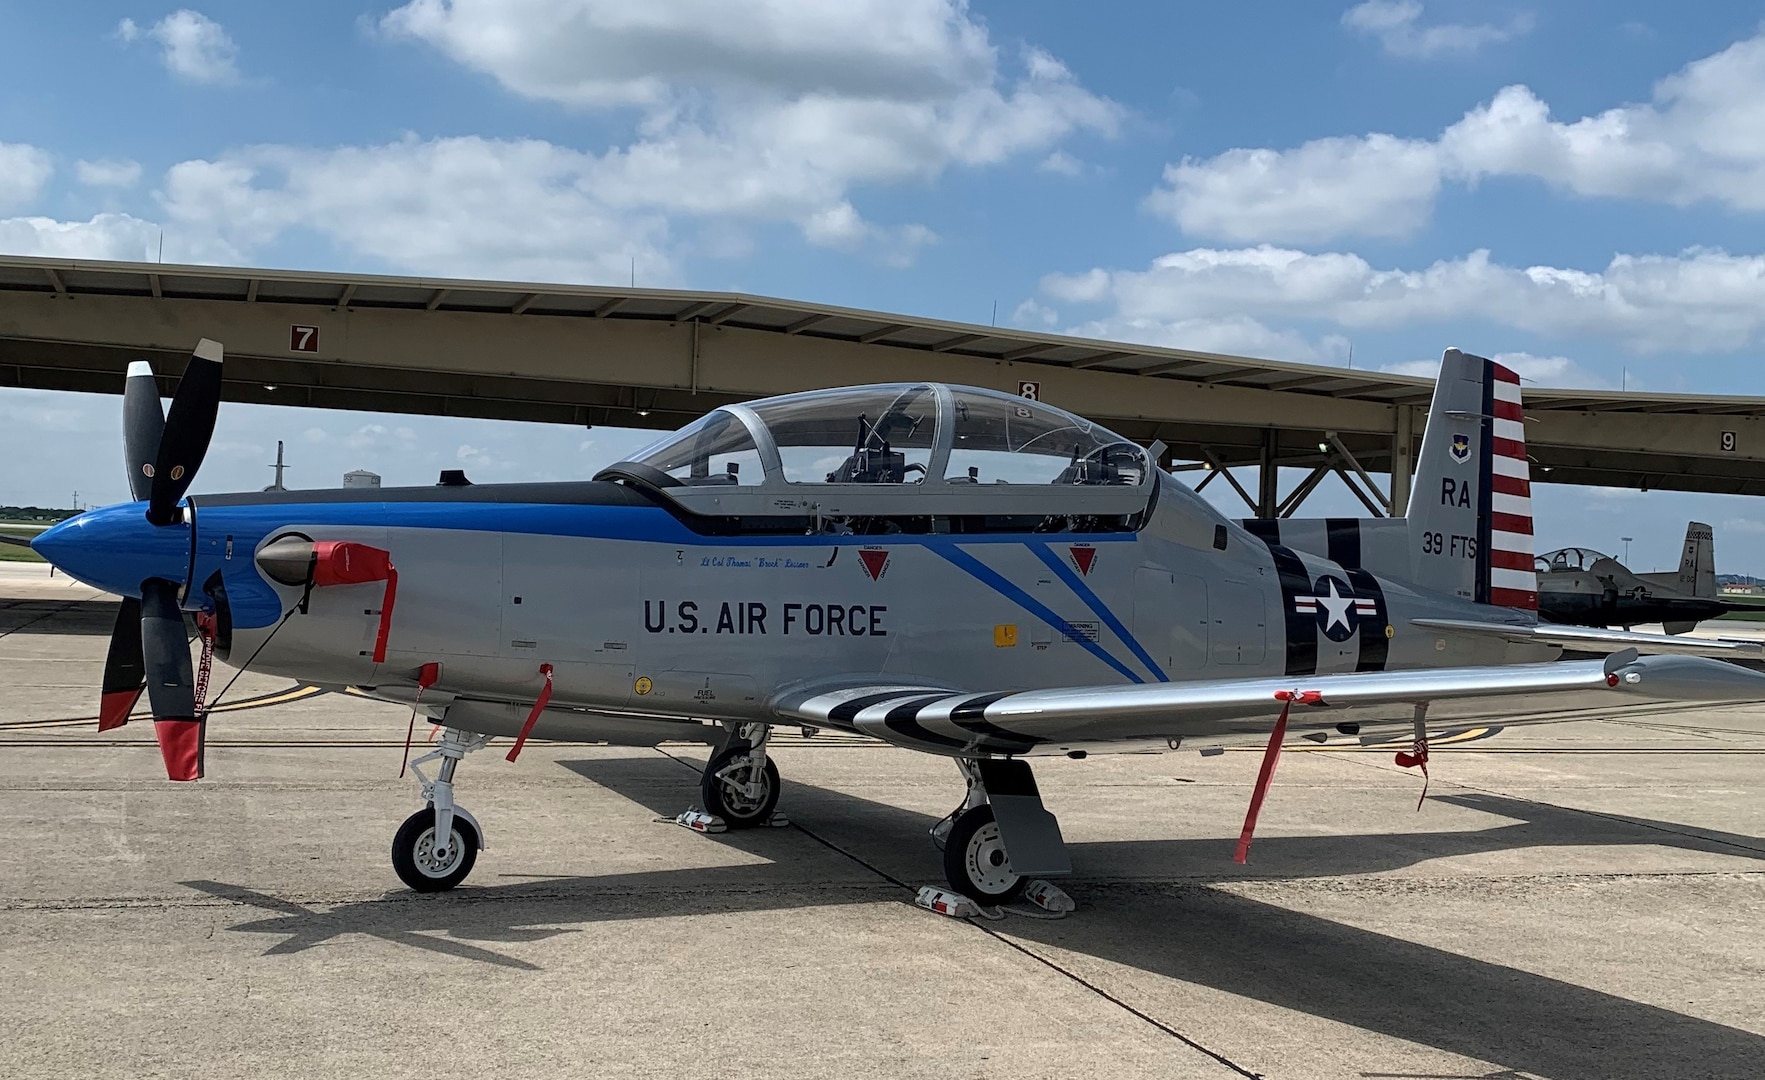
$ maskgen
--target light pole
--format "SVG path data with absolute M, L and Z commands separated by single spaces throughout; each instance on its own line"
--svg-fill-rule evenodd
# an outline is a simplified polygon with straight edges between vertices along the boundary
M 1624 545 L 1624 557 L 1623 562 L 1628 569 L 1629 557 L 1629 546 L 1633 539 L 1632 537 L 1626 536 L 1620 538 Z

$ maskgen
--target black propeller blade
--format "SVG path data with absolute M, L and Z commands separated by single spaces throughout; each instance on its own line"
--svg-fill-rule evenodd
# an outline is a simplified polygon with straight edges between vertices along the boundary
M 215 426 L 222 390 L 222 345 L 205 337 L 199 342 L 180 382 L 167 415 L 154 463 L 147 518 L 154 525 L 169 525 L 176 520 L 177 505 L 192 483 L 206 453 Z
M 125 441 L 125 463 L 132 496 L 136 501 L 144 501 L 150 498 L 165 421 L 157 383 L 148 361 L 138 360 L 130 363 L 124 393 L 123 421 Z
M 142 607 L 140 601 L 130 597 L 123 597 L 111 639 L 103 673 L 99 725 L 99 731 L 106 731 L 125 725 L 145 685 L 145 672 L 142 644 Z
M 178 601 L 178 584 L 161 579 L 148 579 L 142 583 L 140 633 L 145 680 L 158 740 L 170 780 L 198 780 L 203 774 L 205 719 L 196 715 L 194 678 L 183 616 Z

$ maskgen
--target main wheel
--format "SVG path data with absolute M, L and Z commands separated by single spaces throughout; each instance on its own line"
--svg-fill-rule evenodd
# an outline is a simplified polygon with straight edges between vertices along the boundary
M 407 818 L 394 835 L 392 847 L 392 862 L 396 873 L 407 886 L 418 892 L 438 892 L 453 888 L 466 878 L 473 867 L 479 845 L 479 837 L 470 822 L 455 816 L 446 855 L 438 858 L 435 849 L 435 811 L 430 805 Z
M 762 825 L 771 817 L 779 799 L 781 784 L 778 771 L 771 757 L 767 757 L 759 779 L 761 789 L 757 795 L 751 795 L 742 789 L 751 782 L 753 771 L 751 746 L 744 742 L 735 742 L 713 757 L 704 770 L 701 781 L 701 794 L 705 812 L 720 818 L 732 829 Z
M 947 836 L 943 851 L 945 872 L 949 883 L 956 890 L 984 904 L 995 905 L 1009 902 L 1019 896 L 1028 883 L 1011 869 L 991 805 L 983 804 L 966 810 L 958 816 Z

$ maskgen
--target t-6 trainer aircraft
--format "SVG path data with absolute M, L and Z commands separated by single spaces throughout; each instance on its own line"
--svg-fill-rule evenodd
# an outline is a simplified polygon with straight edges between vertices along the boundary
M 183 781 L 202 776 L 205 719 L 183 620 L 194 612 L 205 650 L 232 665 L 411 704 L 443 733 L 418 776 L 426 804 L 397 830 L 392 853 L 398 876 L 419 892 L 452 888 L 468 875 L 486 834 L 453 797 L 457 763 L 495 736 L 527 737 L 646 744 L 685 737 L 714 744 L 701 786 L 705 810 L 735 828 L 768 821 L 781 791 L 767 736 L 776 724 L 842 729 L 954 760 L 968 784 L 962 804 L 935 830 L 952 886 L 985 902 L 1015 897 L 1028 878 L 1070 871 L 1058 825 L 1042 805 L 1026 756 L 1267 741 L 1238 852 L 1241 861 L 1287 731 L 1321 743 L 1393 724 L 1417 737 L 1404 763 L 1426 765 L 1425 715 L 1451 719 L 1554 704 L 1612 707 L 1664 699 L 1765 700 L 1765 676 L 1702 656 L 1638 656 L 1639 648 L 1741 650 L 1741 645 L 1538 625 L 1519 383 L 1505 368 L 1452 349 L 1444 356 L 1409 520 L 1234 524 L 1154 464 L 1157 455 L 1061 409 L 983 389 L 922 383 L 821 390 L 720 408 L 587 482 L 478 486 L 455 474 L 435 487 L 185 496 L 211 437 L 221 389 L 221 347 L 202 341 L 164 418 L 148 365 L 132 364 L 124 395 L 126 459 L 136 502 L 90 511 L 40 535 L 34 548 L 74 577 L 125 597 L 104 674 L 101 727 L 123 724 L 145 685 L 168 775 Z M 1612 653 L 1603 660 L 1552 663 L 1567 632 Z
M 1570 547 L 1551 552 L 1537 558 L 1540 616 L 1555 623 L 1591 626 L 1628 626 L 1660 622 L 1668 634 L 1684 634 L 1701 622 L 1735 610 L 1748 610 L 1748 605 L 1728 603 L 1718 597 L 1713 552 L 1713 531 L 1709 524 L 1691 521 L 1687 527 L 1679 569 L 1675 572 L 1635 574 L 1615 559 L 1588 548 Z

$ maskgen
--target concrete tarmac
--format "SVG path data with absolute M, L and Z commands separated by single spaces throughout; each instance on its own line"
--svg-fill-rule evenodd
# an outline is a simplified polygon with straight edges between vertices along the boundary
M 1062 920 L 953 921 L 912 907 L 913 886 L 943 880 L 925 830 L 960 799 L 960 780 L 948 762 L 834 735 L 777 737 L 789 827 L 704 837 L 656 820 L 692 805 L 703 747 L 631 749 L 533 743 L 513 766 L 494 750 L 467 758 L 458 775 L 459 799 L 484 822 L 490 847 L 455 893 L 420 897 L 403 889 L 387 863 L 391 832 L 418 804 L 414 782 L 396 778 L 408 710 L 245 675 L 211 718 L 208 780 L 167 784 L 145 721 L 100 737 L 91 721 L 113 605 L 42 581 L 0 586 L 0 768 L 0 1075 L 26 1077 L 528 1077 L 577 1076 L 1503 1078 L 1614 1080 L 1765 1075 L 1765 708 L 1683 709 L 1468 735 L 1435 751 L 1428 802 L 1416 811 L 1421 779 L 1383 751 L 1296 751 L 1284 757 L 1247 867 L 1229 860 L 1258 761 L 1256 753 L 1135 755 L 1041 762 L 1037 777 L 1073 848 L 1076 913 Z

